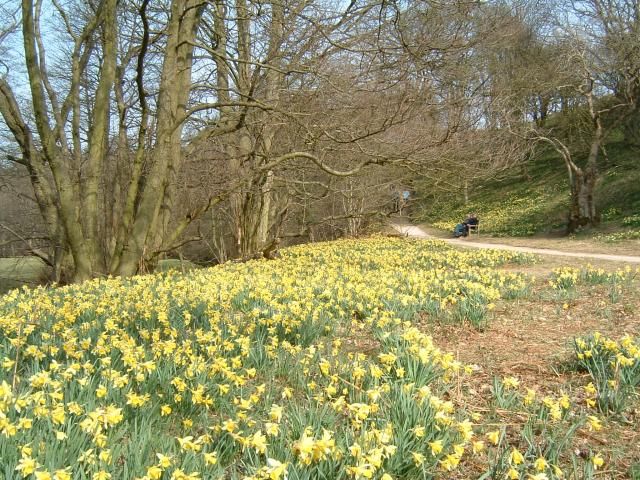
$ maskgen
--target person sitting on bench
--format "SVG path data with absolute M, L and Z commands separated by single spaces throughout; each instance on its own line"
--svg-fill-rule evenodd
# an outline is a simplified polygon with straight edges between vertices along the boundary
M 463 223 L 464 226 L 465 224 L 466 231 L 466 235 L 464 236 L 467 236 L 471 228 L 475 228 L 477 230 L 479 223 L 479 218 L 478 220 L 476 213 L 471 213 L 473 214 L 469 214 Z
M 458 223 L 455 227 L 453 232 L 454 238 L 459 238 L 467 235 L 467 226 L 462 223 Z

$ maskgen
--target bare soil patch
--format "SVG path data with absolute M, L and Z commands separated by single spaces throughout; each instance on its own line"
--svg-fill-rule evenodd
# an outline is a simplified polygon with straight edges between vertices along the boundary
M 591 381 L 588 374 L 576 371 L 572 362 L 573 341 L 577 337 L 589 335 L 597 331 L 608 337 L 619 338 L 626 334 L 640 337 L 640 292 L 632 287 L 625 290 L 621 298 L 612 303 L 607 285 L 587 286 L 580 284 L 573 293 L 566 295 L 555 293 L 546 283 L 551 269 L 560 264 L 567 265 L 566 259 L 551 259 L 539 265 L 507 267 L 538 276 L 531 298 L 499 302 L 485 330 L 480 332 L 470 326 L 424 323 L 423 328 L 433 336 L 435 344 L 443 350 L 452 352 L 460 361 L 477 366 L 477 371 L 465 381 L 464 394 L 456 398 L 472 411 L 489 411 L 491 385 L 494 377 L 516 376 L 524 387 L 532 388 L 542 395 L 563 392 L 579 396 L 579 389 Z M 575 441 L 575 449 L 596 447 L 607 458 L 607 469 L 599 473 L 599 478 L 633 478 L 629 472 L 632 466 L 640 464 L 640 412 L 636 405 L 636 410 L 628 413 L 625 419 L 607 419 L 603 431 L 591 433 L 581 431 Z M 507 424 L 519 421 L 514 412 L 497 412 L 497 421 Z M 470 479 L 477 472 L 467 471 Z M 612 267 L 609 262 L 602 262 L 605 266 Z

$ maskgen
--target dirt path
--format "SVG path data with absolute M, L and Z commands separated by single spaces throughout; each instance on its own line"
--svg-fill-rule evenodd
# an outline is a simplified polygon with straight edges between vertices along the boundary
M 545 255 L 596 259 L 640 264 L 640 256 L 622 255 L 607 254 L 583 252 L 571 252 L 552 249 L 515 246 L 502 244 L 490 243 L 484 243 L 470 240 L 470 237 L 457 239 L 440 239 L 429 234 L 419 227 L 414 225 L 392 222 L 390 225 L 394 230 L 403 235 L 414 238 L 434 239 L 438 239 L 457 246 L 464 247 L 498 249 Z

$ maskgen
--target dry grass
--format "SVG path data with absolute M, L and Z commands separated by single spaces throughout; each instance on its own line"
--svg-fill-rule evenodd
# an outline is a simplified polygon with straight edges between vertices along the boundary
M 611 303 L 606 285 L 576 287 L 576 292 L 568 298 L 555 293 L 545 284 L 551 269 L 560 265 L 566 265 L 566 259 L 546 259 L 544 263 L 532 266 L 513 266 L 509 269 L 535 274 L 538 279 L 532 295 L 527 299 L 499 302 L 486 329 L 482 333 L 469 326 L 423 323 L 423 327 L 431 333 L 436 344 L 444 350 L 451 351 L 463 362 L 477 365 L 478 371 L 470 377 L 462 395 L 456 399 L 471 411 L 490 411 L 489 404 L 491 398 L 490 387 L 493 377 L 517 376 L 522 385 L 542 393 L 577 392 L 577 388 L 586 385 L 590 380 L 587 375 L 576 371 L 570 364 L 573 338 L 599 331 L 609 337 L 618 338 L 626 334 L 640 337 L 640 291 L 628 288 L 617 303 Z M 583 431 L 578 435 L 574 446 L 576 450 L 597 446 L 607 459 L 608 465 L 606 471 L 600 473 L 600 478 L 632 478 L 629 473 L 632 465 L 640 463 L 640 412 L 637 408 L 628 413 L 624 422 L 619 419 L 608 419 L 604 430 L 592 434 Z M 504 424 L 522 421 L 515 412 L 494 412 L 496 422 Z M 610 262 L 601 262 L 603 267 L 614 269 Z M 465 471 L 468 479 L 479 472 Z
M 640 240 L 627 240 L 617 243 L 605 243 L 591 239 L 573 239 L 568 237 L 554 238 L 540 238 L 536 237 L 524 238 L 497 238 L 485 236 L 480 236 L 480 241 L 486 243 L 490 243 L 537 248 L 563 250 L 576 252 L 629 255 L 640 255 Z M 477 239 L 474 235 L 473 240 Z

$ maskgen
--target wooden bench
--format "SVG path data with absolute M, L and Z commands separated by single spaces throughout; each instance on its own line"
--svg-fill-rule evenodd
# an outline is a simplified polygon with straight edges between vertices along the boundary
M 480 237 L 479 236 L 479 224 L 475 224 L 477 225 L 467 225 L 468 229 L 468 233 L 470 237 L 475 230 L 476 236 Z

